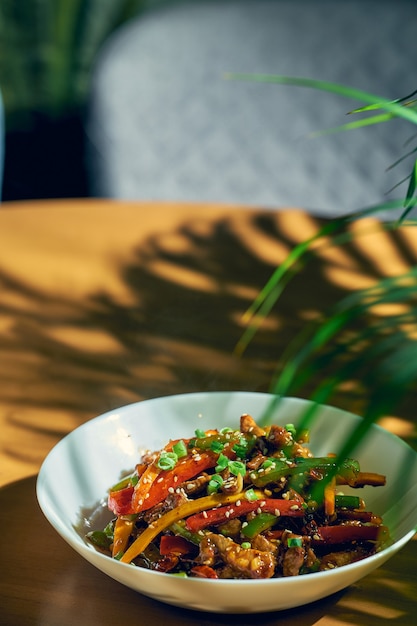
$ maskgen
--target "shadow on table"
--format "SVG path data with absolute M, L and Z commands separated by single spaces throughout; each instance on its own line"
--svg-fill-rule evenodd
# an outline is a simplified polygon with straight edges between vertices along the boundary
M 302 233 L 289 233 L 275 214 L 268 212 L 249 217 L 237 216 L 218 221 L 201 218 L 182 224 L 175 230 L 138 242 L 133 261 L 117 268 L 130 297 L 128 304 L 109 292 L 99 291 L 82 301 L 35 289 L 30 280 L 19 282 L 10 275 L 1 275 L 0 326 L 0 394 L 6 408 L 6 428 L 16 433 L 5 451 L 10 456 L 38 462 L 55 441 L 77 425 L 99 413 L 136 400 L 175 393 L 209 390 L 266 390 L 287 346 L 309 321 L 319 316 L 356 286 L 359 277 L 372 281 L 383 277 L 383 270 L 363 248 L 354 242 L 345 245 L 342 256 L 318 253 L 291 283 L 244 355 L 239 359 L 233 352 L 243 330 L 241 317 L 278 263 L 284 259 Z M 366 394 L 361 381 L 352 379 L 335 398 L 334 405 L 360 412 L 361 400 Z M 386 234 L 396 254 L 407 264 L 416 262 L 417 251 L 398 233 Z M 302 388 L 299 395 L 307 396 L 324 372 L 317 372 L 317 376 Z M 412 400 L 403 412 L 413 416 Z

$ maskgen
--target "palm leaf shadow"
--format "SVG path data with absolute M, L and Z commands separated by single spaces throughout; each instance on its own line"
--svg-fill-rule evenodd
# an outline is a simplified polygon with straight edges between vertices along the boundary
M 207 390 L 243 390 L 266 391 L 288 345 L 301 332 L 310 316 L 320 318 L 331 304 L 339 301 L 348 291 L 328 274 L 329 261 L 318 254 L 288 286 L 267 324 L 260 329 L 255 340 L 240 359 L 233 352 L 243 330 L 242 315 L 275 267 L 275 261 L 257 253 L 239 232 L 243 219 L 252 238 L 266 238 L 285 252 L 294 246 L 294 239 L 281 228 L 278 217 L 268 211 L 247 217 L 242 214 L 215 222 L 200 219 L 182 224 L 173 232 L 149 238 L 137 246 L 130 263 L 117 265 L 118 272 L 130 296 L 129 302 L 123 302 L 114 294 L 102 290 L 81 301 L 36 289 L 31 282 L 1 274 L 0 320 L 7 320 L 0 335 L 0 382 L 2 402 L 6 407 L 6 428 L 16 433 L 16 445 L 8 444 L 7 454 L 42 459 L 43 451 L 69 430 L 99 413 L 136 400 L 174 393 Z M 381 272 L 353 241 L 346 244 L 345 251 L 359 272 L 375 280 L 380 278 Z M 341 391 L 334 399 L 336 405 L 358 412 L 366 390 L 353 378 L 350 389 Z M 416 252 L 395 232 L 390 237 L 398 253 L 407 262 L 415 262 Z M 307 398 L 323 373 L 317 371 L 297 392 Z M 69 418 L 60 421 L 64 412 Z

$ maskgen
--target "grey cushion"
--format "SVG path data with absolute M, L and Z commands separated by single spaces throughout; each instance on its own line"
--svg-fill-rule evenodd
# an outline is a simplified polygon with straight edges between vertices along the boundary
M 402 119 L 363 130 L 312 139 L 307 134 L 346 122 L 346 112 L 360 103 L 310 89 L 224 80 L 225 72 L 250 72 L 284 74 L 339 82 L 392 99 L 409 94 L 415 87 L 417 2 L 404 0 L 268 0 L 232 0 L 220 2 L 175 2 L 142 15 L 117 32 L 107 44 L 98 61 L 93 82 L 88 130 L 91 141 L 92 181 L 95 195 L 129 199 L 201 200 L 261 205 L 265 207 L 300 206 L 320 215 L 336 215 L 385 200 L 406 192 L 404 187 L 390 195 L 386 192 L 410 171 L 410 161 L 391 171 L 385 171 L 403 152 L 404 144 L 415 129 Z

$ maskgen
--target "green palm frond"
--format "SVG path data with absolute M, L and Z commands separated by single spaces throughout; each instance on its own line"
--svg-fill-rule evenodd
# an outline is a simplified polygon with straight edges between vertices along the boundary
M 308 324 L 288 347 L 281 359 L 269 390 L 275 395 L 270 410 L 285 396 L 296 394 L 308 384 L 313 385 L 309 397 L 313 402 L 300 427 L 306 429 L 314 418 L 316 407 L 321 404 L 331 404 L 341 387 L 349 383 L 358 389 L 366 390 L 362 421 L 338 453 L 342 459 L 347 457 L 375 421 L 391 412 L 417 384 L 417 267 L 413 267 L 405 274 L 379 280 L 372 288 L 356 291 L 340 301 L 324 316 Z M 401 183 L 408 182 L 407 191 L 403 198 L 353 213 L 326 223 L 315 235 L 297 245 L 273 274 L 243 317 L 247 325 L 236 349 L 239 354 L 245 350 L 265 318 L 277 304 L 283 292 L 294 276 L 300 273 L 321 246 L 342 246 L 356 236 L 348 227 L 350 223 L 373 213 L 395 208 L 403 208 L 400 220 L 382 224 L 383 229 L 395 230 L 400 224 L 405 227 L 416 227 L 416 221 L 407 222 L 408 215 L 417 204 L 417 159 L 414 159 L 411 173 Z M 318 89 L 361 101 L 366 104 L 355 109 L 350 114 L 371 114 L 366 117 L 328 130 L 316 132 L 314 136 L 360 128 L 400 118 L 417 125 L 417 102 L 414 98 L 416 91 L 403 98 L 392 101 L 363 91 L 329 82 L 272 75 L 230 74 L 227 78 L 272 83 Z M 416 147 L 394 163 L 392 167 L 416 154 Z M 271 413 L 267 411 L 263 418 L 266 424 Z M 385 314 L 380 314 L 380 307 L 385 307 Z
M 404 106 L 403 99 L 391 100 L 382 97 L 368 92 L 333 82 L 304 78 L 265 74 L 233 73 L 229 73 L 224 76 L 228 79 L 250 81 L 275 84 L 287 85 L 310 88 L 336 94 L 349 98 L 364 102 L 369 106 L 384 110 L 396 117 L 401 117 L 417 125 L 417 111 L 416 107 Z
M 402 118 L 417 125 L 417 100 L 413 98 L 417 94 L 417 90 L 404 97 L 394 100 L 390 100 L 368 92 L 336 83 L 305 78 L 300 78 L 285 76 L 261 74 L 228 73 L 225 78 L 237 80 L 251 81 L 310 88 L 336 94 L 344 97 L 361 101 L 367 103 L 350 111 L 347 114 L 369 113 L 375 111 L 385 111 L 376 115 L 372 115 L 332 128 L 321 130 L 311 133 L 309 137 L 317 137 L 328 134 L 358 129 L 377 124 L 388 122 L 395 118 Z M 409 182 L 403 205 L 404 210 L 403 217 L 404 219 L 417 204 L 417 200 L 415 196 L 417 159 L 409 176 L 399 184 L 408 180 Z M 394 166 L 415 152 L 417 148 L 397 161 Z
M 409 185 L 407 191 L 404 205 L 406 210 L 403 214 L 403 217 L 406 217 L 411 211 L 417 203 L 417 198 L 415 195 L 417 180 L 417 159 L 414 163 L 413 169 L 411 173 L 409 181 Z
M 351 241 L 352 235 L 347 229 L 351 223 L 381 211 L 403 208 L 403 200 L 395 200 L 383 204 L 379 204 L 332 220 L 320 228 L 314 235 L 293 248 L 283 262 L 274 271 L 258 295 L 244 314 L 242 320 L 246 327 L 235 348 L 236 354 L 241 355 L 246 349 L 267 316 L 276 304 L 287 285 L 295 276 L 301 272 L 306 263 L 308 263 L 314 252 L 320 247 L 330 247 L 339 246 Z M 382 224 L 385 231 L 397 229 L 398 223 L 393 221 Z
M 308 429 L 315 415 L 314 408 L 321 404 L 331 404 L 341 387 L 349 383 L 367 390 L 362 422 L 338 453 L 342 459 L 349 455 L 374 422 L 393 411 L 407 393 L 414 388 L 417 380 L 417 266 L 402 275 L 383 279 L 370 288 L 354 292 L 337 303 L 326 316 L 308 324 L 288 347 L 282 359 L 283 365 L 276 373 L 270 388 L 275 397 L 271 410 L 282 397 L 297 395 L 307 382 L 319 377 L 309 397 L 313 405 L 304 416 L 299 429 Z M 398 305 L 398 313 L 380 315 L 376 312 L 379 306 Z M 263 420 L 268 423 L 269 415 L 268 411 Z

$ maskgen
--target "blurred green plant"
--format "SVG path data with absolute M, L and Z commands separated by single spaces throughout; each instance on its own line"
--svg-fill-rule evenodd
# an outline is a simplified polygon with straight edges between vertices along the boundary
M 37 111 L 53 117 L 65 115 L 83 106 L 89 89 L 90 73 L 98 51 L 105 40 L 120 26 L 153 3 L 149 0 L 3 0 L 0 4 L 0 83 L 9 127 L 21 124 L 27 111 Z
M 114 32 L 128 21 L 164 4 L 169 0 L 0 0 L 0 85 L 5 113 L 5 161 L 1 200 L 10 201 L 25 199 L 60 197 L 82 197 L 90 195 L 90 189 L 85 122 L 90 92 L 91 76 L 103 45 Z
M 407 273 L 379 280 L 371 288 L 355 291 L 340 301 L 323 317 L 308 324 L 283 355 L 270 389 L 279 401 L 281 396 L 295 395 L 300 388 L 319 371 L 320 377 L 309 398 L 318 404 L 330 403 L 338 389 L 352 379 L 360 380 L 369 391 L 366 398 L 361 426 L 345 444 L 341 457 L 347 456 L 375 421 L 394 410 L 405 396 L 417 387 L 417 266 L 411 268 Z M 295 246 L 282 265 L 276 268 L 269 280 L 245 315 L 246 329 L 236 349 L 240 355 L 247 347 L 263 321 L 276 305 L 286 286 L 303 268 L 320 246 L 344 246 L 356 236 L 349 227 L 352 222 L 382 211 L 397 209 L 400 213 L 400 219 L 382 222 L 382 228 L 393 231 L 399 227 L 416 228 L 417 222 L 406 219 L 417 204 L 416 188 L 417 178 L 416 146 L 393 165 L 408 157 L 413 157 L 410 174 L 402 183 L 409 182 L 403 198 L 361 210 L 327 222 L 314 236 Z M 391 101 L 372 94 L 333 83 L 281 76 L 232 74 L 228 78 L 243 80 L 251 80 L 318 89 L 355 99 L 365 104 L 350 113 L 367 115 L 336 128 L 313 133 L 317 135 L 355 129 L 401 117 L 417 125 L 417 101 L 413 99 L 415 92 L 404 98 Z M 314 417 L 313 409 L 305 417 L 304 429 Z M 383 305 L 390 307 L 383 316 L 374 313 Z

